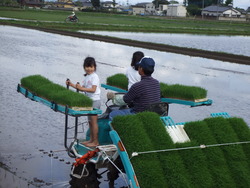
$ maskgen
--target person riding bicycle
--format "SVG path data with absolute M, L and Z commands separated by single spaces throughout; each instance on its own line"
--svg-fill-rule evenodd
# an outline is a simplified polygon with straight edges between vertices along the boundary
M 77 17 L 74 11 L 73 11 L 71 15 L 70 16 L 69 15 L 70 19 L 74 20 L 78 18 Z

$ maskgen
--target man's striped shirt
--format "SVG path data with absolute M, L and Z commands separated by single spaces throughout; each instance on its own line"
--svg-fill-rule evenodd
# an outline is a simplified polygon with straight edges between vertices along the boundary
M 158 102 L 160 102 L 160 86 L 159 81 L 150 76 L 142 76 L 141 81 L 136 83 L 132 85 L 128 92 L 124 95 L 123 100 L 127 103 L 131 103 L 132 101 L 134 105 L 133 109 L 136 113 L 144 111 L 149 105 L 150 104 Z

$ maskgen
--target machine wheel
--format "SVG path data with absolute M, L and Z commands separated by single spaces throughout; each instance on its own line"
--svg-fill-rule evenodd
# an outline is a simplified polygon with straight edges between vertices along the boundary
M 107 174 L 107 177 L 109 181 L 109 188 L 114 188 L 115 186 L 115 179 L 116 181 L 119 176 L 119 172 L 120 173 L 118 170 L 113 164 L 109 163 L 107 167 L 109 171 Z M 125 171 L 121 160 L 119 156 L 114 162 L 115 165 L 123 172 Z M 125 188 L 127 187 L 122 187 Z
M 94 164 L 92 163 L 87 163 L 86 167 L 89 173 L 88 176 L 84 176 L 81 178 L 80 179 L 75 177 L 71 175 L 71 181 L 70 179 L 69 184 L 72 186 L 69 188 L 80 188 L 84 187 L 93 188 L 99 188 L 99 186 L 100 182 L 98 180 L 99 176 L 96 169 Z M 74 174 L 78 174 L 80 175 L 83 169 L 83 165 L 82 164 L 74 168 Z
M 70 18 L 66 18 L 65 21 L 67 23 L 71 22 L 70 21 Z

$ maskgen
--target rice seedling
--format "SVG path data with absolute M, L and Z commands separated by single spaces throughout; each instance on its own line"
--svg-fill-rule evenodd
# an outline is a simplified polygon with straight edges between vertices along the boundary
M 173 151 L 171 152 L 163 152 L 157 153 L 158 159 L 162 165 L 164 177 L 166 180 L 167 185 L 170 187 L 181 187 L 186 188 L 191 187 L 189 174 L 186 170 L 183 162 L 180 156 L 177 151 Z M 140 122 L 142 122 L 143 128 L 145 130 L 153 145 L 154 150 L 158 150 L 171 149 L 175 148 L 175 145 L 170 137 L 167 133 L 165 127 L 161 121 L 159 115 L 155 113 L 149 112 L 142 112 L 144 113 L 139 113 L 136 115 L 140 118 Z M 152 154 L 147 154 L 150 155 Z
M 243 142 L 248 141 L 250 141 L 250 130 L 248 126 L 245 121 L 241 118 L 229 118 L 226 120 L 228 120 L 231 126 L 234 130 L 238 137 L 239 141 Z M 242 147 L 247 158 L 248 164 L 250 170 L 250 144 L 243 144 Z
M 28 76 L 21 79 L 21 85 L 33 93 L 38 96 L 62 105 L 67 105 L 70 107 L 91 107 L 93 103 L 93 101 L 88 97 L 82 94 L 74 92 L 70 90 L 68 90 L 64 87 L 54 83 L 50 81 L 46 78 L 40 75 L 31 75 L 33 76 Z
M 207 97 L 207 92 L 204 88 L 193 86 L 187 86 L 178 84 L 172 85 L 165 85 L 163 82 L 161 85 L 161 95 L 166 98 L 175 98 L 180 99 L 189 100 L 193 101 L 197 99 L 203 99 Z
M 233 145 L 231 146 L 225 146 L 221 148 L 224 154 L 224 156 L 227 161 L 230 171 L 235 182 L 238 187 L 250 187 L 250 170 L 248 166 L 247 158 L 243 150 L 242 145 Z M 227 143 L 238 142 L 239 140 L 236 133 L 235 133 L 233 128 L 231 127 L 229 123 L 225 118 L 220 117 L 218 118 L 210 118 L 203 120 L 206 121 L 211 131 L 218 143 Z
M 199 149 L 192 149 L 190 150 L 180 150 L 178 154 L 180 155 L 185 165 L 186 172 L 187 171 L 190 175 L 190 181 L 191 187 L 195 187 L 200 188 L 204 187 L 205 188 L 211 187 L 215 187 L 214 184 L 212 176 L 209 171 L 208 169 L 208 165 L 205 154 Z M 195 146 L 200 145 L 195 141 L 191 141 L 191 142 L 175 144 L 177 148 L 183 148 Z
M 38 92 L 39 94 L 39 88 L 43 86 L 44 85 L 48 84 L 52 84 L 52 82 L 47 79 L 48 78 L 43 77 L 40 75 L 30 75 L 32 76 L 28 76 L 21 79 L 21 85 L 25 88 L 30 90 L 34 93 L 36 94 Z
M 153 146 L 150 139 L 148 138 L 147 134 L 143 128 L 142 122 L 140 121 L 136 115 L 130 115 L 128 116 L 118 116 L 113 119 L 112 124 L 114 128 L 118 133 L 126 148 L 129 156 L 134 152 L 146 151 L 153 150 Z M 167 187 L 166 183 L 163 176 L 163 171 L 161 167 L 161 164 L 156 154 L 151 154 L 149 155 L 142 155 L 132 158 L 131 161 L 137 176 L 139 182 L 141 187 L 147 188 L 158 187 Z
M 128 90 L 128 80 L 125 74 L 115 74 L 115 75 L 108 77 L 106 81 L 108 85 L 115 86 L 122 89 L 127 90 Z
M 141 187 L 156 187 L 151 177 L 155 178 L 155 172 L 162 180 L 162 175 L 165 180 L 165 187 L 202 187 L 206 188 L 213 187 L 231 188 L 240 187 L 249 187 L 249 177 L 250 169 L 247 160 L 249 160 L 249 149 L 239 145 L 230 146 L 214 147 L 209 147 L 202 149 L 185 150 L 145 154 L 134 157 L 131 160 L 138 178 Z M 223 118 L 209 118 L 202 121 L 190 122 L 185 124 L 184 128 L 192 142 L 178 144 L 174 144 L 170 137 L 167 133 L 157 114 L 150 112 L 143 112 L 135 115 L 127 116 L 119 116 L 113 119 L 112 124 L 120 136 L 130 156 L 132 152 L 149 151 L 194 146 L 203 144 L 207 145 L 231 142 L 242 141 L 249 138 L 249 128 L 242 119 L 234 118 L 225 119 Z M 159 161 L 156 163 L 150 163 L 150 165 L 144 165 L 148 161 Z M 159 170 L 151 169 L 153 166 Z M 152 182 L 148 182 L 148 178 L 152 180 Z
M 206 157 L 206 161 L 207 163 L 208 169 L 212 177 L 214 185 L 214 186 L 211 187 L 217 187 L 232 188 L 236 187 L 236 186 L 228 167 L 227 162 L 221 149 L 222 148 L 216 147 L 210 147 L 212 148 L 207 148 L 202 150 Z M 208 145 L 211 144 L 216 144 L 217 142 L 207 124 L 205 121 L 197 121 L 195 122 L 190 122 L 186 124 L 185 124 L 184 128 L 188 135 L 190 139 L 194 142 L 194 141 L 201 145 L 202 144 Z
M 178 99 L 189 100 L 194 101 L 198 99 L 203 99 L 207 97 L 207 90 L 204 89 L 204 88 L 193 86 L 186 86 L 178 84 L 173 85 L 169 85 L 161 82 L 160 85 L 161 93 L 162 97 L 167 98 L 174 98 Z M 126 90 L 128 90 L 128 80 L 125 74 L 115 74 L 115 75 L 108 77 L 106 81 L 107 84 L 113 86 Z
M 218 22 L 213 20 L 185 19 L 162 19 L 162 17 L 150 16 L 136 16 L 95 12 L 86 12 L 78 11 L 77 15 L 80 21 L 78 24 L 67 24 L 63 22 L 65 18 L 69 15 L 68 11 L 60 11 L 58 10 L 54 11 L 42 9 L 43 10 L 35 10 L 15 8 L 5 7 L 0 7 L 0 16 L 3 17 L 31 20 L 31 21 L 24 21 L 0 20 L 0 22 L 16 23 L 24 25 L 37 26 L 49 28 L 72 30 L 72 31 L 87 30 L 96 30 L 119 31 L 148 32 L 173 33 L 184 33 L 216 35 L 222 34 L 225 35 L 250 35 L 249 26 L 248 22 L 233 22 L 229 24 L 226 22 Z M 37 22 L 32 21 L 36 19 Z

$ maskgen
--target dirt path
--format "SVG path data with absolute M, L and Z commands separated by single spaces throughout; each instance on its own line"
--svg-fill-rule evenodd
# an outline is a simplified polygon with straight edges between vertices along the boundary
M 182 47 L 173 46 L 161 44 L 137 41 L 117 38 L 105 36 L 101 36 L 90 34 L 82 33 L 53 29 L 37 27 L 28 26 L 16 24 L 9 24 L 7 22 L 6 25 L 10 25 L 20 27 L 31 29 L 34 29 L 42 31 L 47 32 L 58 34 L 75 37 L 87 39 L 101 41 L 117 44 L 120 44 L 130 46 L 143 48 L 156 50 L 161 51 L 174 53 L 192 56 L 200 57 L 217 60 L 241 64 L 250 65 L 250 57 L 248 56 L 238 55 L 223 53 L 209 51 L 194 49 Z

